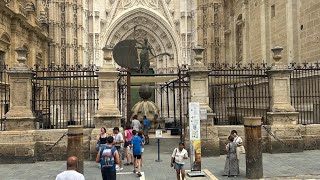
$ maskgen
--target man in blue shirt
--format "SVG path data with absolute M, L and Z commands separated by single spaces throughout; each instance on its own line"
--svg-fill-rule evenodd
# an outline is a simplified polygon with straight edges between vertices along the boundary
M 142 146 L 143 142 L 141 138 L 138 135 L 137 137 L 137 133 L 136 130 L 133 130 L 132 133 L 134 136 L 133 138 L 132 136 L 131 142 L 133 150 L 134 162 L 134 171 L 132 172 L 136 173 L 136 164 L 138 168 L 138 174 L 137 172 L 138 177 L 141 177 L 142 176 L 140 170 L 141 157 L 142 151 Z
M 143 132 L 145 139 L 145 144 L 149 144 L 149 139 L 148 132 L 150 128 L 150 120 L 146 118 L 148 117 L 144 116 L 143 115 L 144 122 L 143 120 L 144 126 Z

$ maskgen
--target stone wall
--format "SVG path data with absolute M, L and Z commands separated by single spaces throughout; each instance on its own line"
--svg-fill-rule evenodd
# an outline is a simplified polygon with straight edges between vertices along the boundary
M 65 137 L 54 147 L 50 151 L 48 150 L 63 134 L 67 132 L 67 129 L 54 129 L 50 130 L 41 130 L 19 131 L 0 131 L 0 163 L 27 163 L 39 161 L 55 161 L 66 160 L 67 152 L 67 137 Z M 300 125 L 302 137 L 305 145 L 304 150 L 320 149 L 320 125 Z M 98 131 L 91 129 L 84 129 L 83 143 L 84 153 L 84 159 L 89 160 L 94 160 L 96 155 L 95 146 L 96 142 L 95 138 L 98 132 Z M 225 145 L 228 136 L 233 129 L 237 130 L 240 137 L 245 141 L 244 127 L 239 125 L 240 126 L 217 126 L 220 145 L 220 154 L 226 154 Z M 263 139 L 262 151 L 267 153 L 268 139 L 268 134 L 262 127 L 262 141 Z M 205 128 L 202 128 L 202 138 L 206 138 Z M 111 133 L 113 129 L 108 129 L 107 133 Z M 212 136 L 212 132 L 208 132 L 208 136 Z M 211 142 L 207 142 L 203 139 L 203 143 L 213 143 Z M 211 131 L 210 127 L 208 130 Z
M 4 52 L 4 62 L 9 65 L 9 67 L 16 63 L 17 56 L 15 50 L 19 47 L 25 47 L 28 51 L 28 55 L 26 64 L 30 67 L 37 63 L 42 64 L 47 63 L 48 43 L 49 40 L 47 36 L 47 32 L 43 29 L 42 24 L 40 24 L 40 20 L 44 15 L 32 8 L 28 10 L 28 6 L 24 0 L 23 2 L 17 1 L 10 1 L 7 5 L 3 0 L 0 4 L 0 54 Z M 34 6 L 39 10 L 43 7 L 39 3 L 39 6 Z
M 262 1 L 248 1 L 248 8 L 250 9 L 249 14 L 249 20 L 250 20 L 247 25 L 249 25 L 249 38 L 248 37 L 249 43 L 248 41 L 248 46 L 250 50 L 248 56 L 249 59 L 247 60 L 251 60 L 255 63 L 257 63 L 261 62 L 262 51 L 261 40 L 262 36 L 261 25 L 261 9 L 260 7 L 262 3 L 260 2 Z M 256 27 L 254 28 L 250 28 L 251 26 Z
M 67 129 L 53 129 L 49 130 L 41 130 L 19 131 L 0 131 L 0 163 L 22 163 L 40 161 L 50 161 L 65 160 L 67 155 L 67 145 L 68 137 L 66 136 L 54 147 L 50 150 L 49 150 L 52 145 L 65 133 L 67 133 Z M 84 159 L 92 159 L 90 153 L 90 141 L 92 137 L 91 135 L 92 129 L 84 129 L 83 144 Z
M 300 15 L 298 20 L 299 24 L 300 46 L 301 46 L 300 51 L 301 59 L 306 62 L 315 61 L 319 60 L 320 56 L 319 52 L 320 50 L 320 45 L 319 47 L 320 39 L 320 13 L 319 15 L 320 9 L 320 1 L 304 0 L 300 0 L 300 4 L 299 11 Z

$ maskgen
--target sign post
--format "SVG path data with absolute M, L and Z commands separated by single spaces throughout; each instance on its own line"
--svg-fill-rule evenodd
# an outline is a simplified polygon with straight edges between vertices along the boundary
M 158 147 L 158 159 L 154 161 L 158 162 L 161 162 L 163 160 L 160 160 L 160 138 L 162 138 L 162 129 L 156 129 L 156 134 L 155 134 L 157 139 Z
M 204 176 L 206 175 L 202 172 L 201 171 L 201 147 L 200 128 L 201 130 L 200 123 L 200 106 L 199 102 L 190 102 L 189 105 L 189 118 L 190 146 L 190 156 L 191 172 L 188 173 L 188 176 L 192 177 L 197 176 Z

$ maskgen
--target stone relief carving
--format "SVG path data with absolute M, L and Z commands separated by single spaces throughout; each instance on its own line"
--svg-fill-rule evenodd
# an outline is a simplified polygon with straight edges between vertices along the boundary
M 28 2 L 25 3 L 25 11 L 29 13 L 31 12 L 35 12 L 35 8 L 36 8 L 33 2 L 28 1 Z
M 141 5 L 146 6 L 150 8 L 157 9 L 159 6 L 159 0 L 122 0 L 122 7 L 126 9 L 127 8 L 131 8 L 133 6 Z

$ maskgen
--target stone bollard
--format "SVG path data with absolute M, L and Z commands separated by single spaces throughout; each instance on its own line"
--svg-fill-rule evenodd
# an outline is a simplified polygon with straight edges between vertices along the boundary
M 83 159 L 84 161 L 83 146 L 83 127 L 80 125 L 71 125 L 69 126 L 68 127 L 68 136 L 67 155 L 67 159 L 72 156 L 76 156 L 78 159 L 77 173 L 78 172 L 84 174 L 84 164 Z
M 246 142 L 246 177 L 250 179 L 258 179 L 263 177 L 263 173 L 262 154 L 262 147 L 261 126 L 261 117 L 244 117 L 245 136 Z

